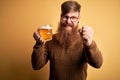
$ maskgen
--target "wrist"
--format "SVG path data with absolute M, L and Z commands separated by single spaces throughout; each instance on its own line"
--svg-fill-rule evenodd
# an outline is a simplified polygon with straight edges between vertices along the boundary
M 45 42 L 39 38 L 41 37 L 39 37 L 37 41 L 36 39 L 36 44 L 43 44 Z
M 96 46 L 96 45 L 95 41 L 92 40 L 91 44 L 88 46 L 87 46 L 89 49 L 97 47 Z

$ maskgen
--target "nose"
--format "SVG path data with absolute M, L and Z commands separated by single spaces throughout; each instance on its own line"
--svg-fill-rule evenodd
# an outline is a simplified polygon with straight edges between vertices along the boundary
M 70 22 L 71 24 L 71 19 L 69 17 L 67 20 L 68 25 Z

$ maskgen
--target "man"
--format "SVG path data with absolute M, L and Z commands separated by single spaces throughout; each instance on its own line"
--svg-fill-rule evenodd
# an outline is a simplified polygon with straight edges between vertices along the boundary
M 93 29 L 90 27 L 84 26 L 80 29 L 78 31 L 78 25 L 80 17 L 80 10 L 81 6 L 75 1 L 65 1 L 61 6 L 61 16 L 59 25 L 57 33 L 53 35 L 52 40 L 48 41 L 45 43 L 41 36 L 37 33 L 39 32 L 35 32 L 33 36 L 36 41 L 36 43 L 33 49 L 32 58 L 32 66 L 34 70 L 38 70 L 41 69 L 50 59 L 50 75 L 49 80 L 86 80 L 87 74 L 87 63 L 96 68 L 100 68 L 102 64 L 102 57 L 101 53 L 97 47 L 96 43 L 95 42 L 92 37 L 93 35 Z

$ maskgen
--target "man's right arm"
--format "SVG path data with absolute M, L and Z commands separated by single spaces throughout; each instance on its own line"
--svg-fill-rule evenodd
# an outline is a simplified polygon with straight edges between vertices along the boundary
M 32 66 L 34 70 L 38 70 L 42 68 L 47 62 L 48 60 L 47 47 L 46 48 L 42 39 L 38 33 L 36 31 L 33 35 L 34 39 L 36 40 L 36 44 L 34 45 L 32 54 L 31 58 Z
M 47 49 L 45 48 L 44 43 L 36 43 L 33 48 L 32 57 L 31 55 L 32 60 L 31 58 L 32 64 L 32 66 L 34 70 L 39 70 L 40 69 L 47 63 L 48 59 Z

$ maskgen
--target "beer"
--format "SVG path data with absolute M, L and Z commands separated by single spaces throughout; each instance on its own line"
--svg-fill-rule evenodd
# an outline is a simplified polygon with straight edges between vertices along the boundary
M 44 26 L 40 26 L 38 29 L 38 31 L 41 36 L 44 40 L 51 40 L 52 38 L 52 27 L 50 25 L 46 25 Z

